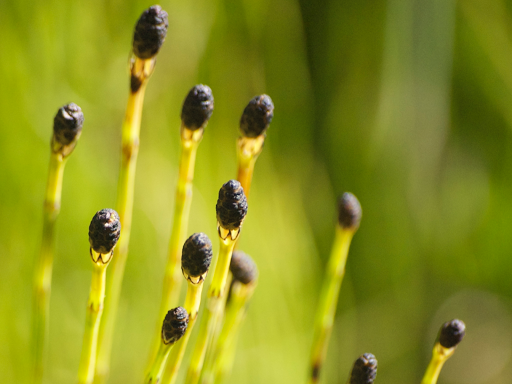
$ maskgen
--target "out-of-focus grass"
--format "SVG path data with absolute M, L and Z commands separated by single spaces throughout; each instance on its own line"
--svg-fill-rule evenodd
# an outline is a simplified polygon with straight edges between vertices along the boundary
M 160 3 L 169 13 L 169 32 L 147 91 L 142 125 L 132 236 L 114 350 L 111 382 L 140 383 L 159 302 L 177 172 L 180 108 L 187 91 L 196 83 L 208 83 L 215 96 L 215 110 L 198 152 L 190 232 L 216 233 L 214 207 L 220 185 L 235 175 L 235 142 L 240 114 L 250 98 L 265 91 L 277 106 L 265 148 L 258 161 L 241 245 L 259 264 L 260 280 L 245 326 L 231 383 L 300 382 L 305 380 L 313 319 L 323 270 L 333 236 L 335 196 L 348 189 L 358 196 L 364 211 L 361 227 L 354 239 L 323 379 L 326 383 L 345 382 L 353 360 L 363 352 L 373 352 L 379 360 L 379 384 L 420 381 L 437 330 L 442 322 L 458 316 L 467 323 L 467 337 L 441 374 L 440 383 L 507 383 L 510 376 L 512 208 L 512 114 L 512 3 L 503 0 L 361 1 L 211 1 Z M 61 105 L 74 100 L 86 114 L 83 135 L 65 170 L 61 213 L 57 226 L 57 245 L 51 306 L 50 345 L 46 383 L 73 382 L 77 371 L 91 271 L 86 228 L 97 209 L 114 206 L 122 119 L 128 90 L 127 63 L 133 26 L 142 10 L 152 4 L 145 1 L 22 1 L 0 1 L 0 257 L 0 382 L 28 382 L 32 266 L 40 245 L 43 198 L 53 115 Z

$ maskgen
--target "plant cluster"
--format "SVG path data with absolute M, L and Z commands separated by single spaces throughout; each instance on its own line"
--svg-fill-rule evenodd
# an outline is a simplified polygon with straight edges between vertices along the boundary
M 248 211 L 248 200 L 256 160 L 261 153 L 274 112 L 273 102 L 268 95 L 259 95 L 250 100 L 240 119 L 240 136 L 237 142 L 238 168 L 237 179 L 228 181 L 220 187 L 216 208 L 219 247 L 214 258 L 212 242 L 205 233 L 195 233 L 187 238 L 196 153 L 214 108 L 213 92 L 207 85 L 195 85 L 184 99 L 181 116 L 181 154 L 167 264 L 158 319 L 144 381 L 148 383 L 175 383 L 195 322 L 200 320 L 198 334 L 185 379 L 186 384 L 222 383 L 229 374 L 235 354 L 236 341 L 249 302 L 257 286 L 258 274 L 257 262 L 238 248 L 243 223 Z M 106 383 L 109 374 L 112 339 L 115 328 L 117 310 L 129 244 L 133 207 L 134 185 L 144 93 L 149 79 L 155 68 L 157 54 L 165 39 L 168 25 L 166 12 L 159 6 L 153 6 L 143 12 L 135 27 L 130 64 L 130 85 L 128 103 L 122 130 L 121 158 L 116 209 L 102 209 L 94 215 L 89 228 L 90 254 L 93 265 L 93 271 L 80 364 L 78 368 L 78 383 Z M 71 103 L 60 108 L 55 117 L 47 188 L 44 207 L 43 241 L 34 281 L 34 305 L 33 340 L 34 382 L 42 383 L 52 273 L 55 222 L 58 215 L 65 162 L 75 147 L 82 130 L 84 115 L 76 104 Z M 335 239 L 323 283 L 314 331 L 314 340 L 311 350 L 309 383 L 318 383 L 326 354 L 351 241 L 359 227 L 362 215 L 361 205 L 353 194 L 344 192 L 339 201 Z M 433 351 L 433 356 L 421 384 L 436 383 L 443 364 L 452 354 L 465 333 L 465 324 L 458 319 L 443 324 Z M 371 353 L 365 353 L 355 360 L 348 382 L 352 384 L 374 383 L 377 371 L 377 360 Z M 206 303 L 199 318 L 203 284 L 209 284 Z M 183 283 L 187 286 L 184 303 L 178 303 Z M 212 260 L 215 266 L 209 280 L 208 276 Z M 107 266 L 111 264 L 111 272 L 107 277 Z

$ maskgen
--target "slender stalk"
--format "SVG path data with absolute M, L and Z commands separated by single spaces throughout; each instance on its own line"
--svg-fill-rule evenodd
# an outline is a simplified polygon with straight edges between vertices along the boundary
M 104 306 L 106 279 L 106 269 L 112 258 L 114 248 L 118 242 L 121 230 L 121 225 L 118 213 L 111 209 L 102 209 L 96 213 L 90 223 L 89 231 L 90 254 L 93 264 L 93 272 L 90 292 L 87 306 L 86 323 L 81 356 L 78 374 L 78 384 L 88 384 L 92 383 L 94 378 L 96 365 L 96 354 L 97 350 L 99 329 Z
M 60 108 L 54 118 L 53 127 L 53 133 L 50 146 L 51 152 L 48 177 L 45 195 L 43 214 L 43 231 L 41 248 L 34 275 L 34 284 L 32 338 L 33 378 L 34 383 L 41 383 L 43 378 L 44 362 L 47 340 L 49 312 L 55 236 L 55 223 L 60 210 L 63 173 L 67 158 L 73 151 L 81 134 L 84 116 L 80 107 L 72 102 Z
M 182 126 L 181 155 L 179 169 L 179 177 L 176 191 L 175 206 L 168 256 L 168 262 L 165 273 L 163 294 L 160 312 L 165 314 L 166 308 L 168 308 L 179 299 L 182 277 L 180 265 L 181 265 L 181 245 L 185 237 L 188 226 L 190 208 L 192 199 L 193 189 L 192 187 L 194 175 L 195 162 L 198 146 L 202 137 L 202 130 L 193 132 Z
M 225 239 L 221 234 L 220 239 L 220 245 L 219 256 L 215 268 L 213 277 L 208 293 L 208 299 L 200 326 L 198 338 L 196 344 L 185 382 L 187 384 L 194 384 L 199 382 L 200 376 L 206 353 L 214 332 L 218 318 L 222 312 L 223 295 L 225 288 L 232 253 L 237 237 L 226 236 Z M 219 227 L 219 231 L 222 231 L 223 227 Z
M 34 278 L 33 327 L 33 348 L 32 348 L 34 368 L 34 383 L 41 383 L 43 377 L 44 359 L 47 341 L 49 309 L 53 263 L 55 236 L 54 232 L 56 219 L 60 210 L 62 184 L 63 176 L 66 160 L 61 154 L 52 152 L 50 157 L 49 172 L 47 182 L 43 212 L 43 228 L 42 243 L 37 267 Z
M 218 314 L 215 321 L 215 327 L 212 333 L 211 339 L 204 360 L 201 377 L 201 381 L 205 381 L 205 374 L 210 370 L 214 360 L 217 347 L 217 343 L 219 335 L 223 326 L 225 313 L 226 308 L 229 297 L 230 288 L 233 282 L 233 277 L 232 273 L 228 273 L 225 288 L 222 295 L 222 299 L 220 304 L 221 308 Z M 238 240 L 234 248 L 235 249 L 238 244 Z
M 437 341 L 433 349 L 432 357 L 421 383 L 422 384 L 436 384 L 441 370 L 445 362 L 454 354 L 455 348 L 445 348 Z
M 132 86 L 128 101 L 124 122 L 122 128 L 122 146 L 121 165 L 119 175 L 116 210 L 119 214 L 123 230 L 112 264 L 112 269 L 107 288 L 106 305 L 103 321 L 100 328 L 97 362 L 97 377 L 95 381 L 99 383 L 104 382 L 109 372 L 110 360 L 114 326 L 116 318 L 125 266 L 128 253 L 133 207 L 135 174 L 139 143 L 140 126 L 144 96 L 147 82 L 154 68 L 155 59 L 141 59 L 135 56 L 132 60 L 131 70 L 132 80 Z M 135 82 L 138 87 L 134 86 Z
M 202 289 L 203 289 L 203 282 L 195 284 L 188 282 L 188 287 L 184 307 L 189 314 L 189 321 L 187 329 L 184 336 L 178 341 L 176 347 L 172 350 L 165 370 L 165 374 L 162 383 L 169 384 L 174 384 L 176 381 L 179 369 L 184 356 L 187 345 L 193 328 L 196 321 L 200 305 Z
M 166 345 L 160 342 L 158 351 L 154 362 L 150 371 L 146 376 L 144 383 L 147 384 L 155 384 L 160 382 L 160 379 L 164 370 L 165 364 L 167 360 L 172 347 L 171 345 Z
M 247 305 L 254 291 L 256 284 L 243 284 L 238 281 L 234 281 L 230 291 L 230 297 L 226 306 L 223 324 L 216 343 L 215 350 L 211 352 L 212 359 L 208 359 L 208 364 L 204 368 L 202 384 L 220 383 L 226 378 L 232 365 L 233 354 L 239 334 L 241 325 L 246 314 Z
M 196 155 L 198 147 L 202 137 L 203 129 L 192 131 L 182 125 L 181 130 L 181 152 L 178 181 L 175 198 L 175 208 L 168 253 L 168 259 L 165 272 L 162 297 L 159 310 L 158 319 L 163 318 L 168 309 L 175 306 L 178 302 L 183 278 L 181 270 L 181 246 L 185 237 L 188 226 L 189 215 L 193 191 L 193 181 Z M 159 347 L 160 341 L 157 331 L 153 342 L 149 362 L 151 364 Z M 161 327 L 160 323 L 157 323 L 157 330 Z
M 456 319 L 444 323 L 439 332 L 438 339 L 434 346 L 431 360 L 421 383 L 422 384 L 436 384 L 441 370 L 444 364 L 453 354 L 458 344 L 461 342 L 465 335 L 465 331 L 466 327 L 463 321 Z
M 237 179 L 241 184 L 244 190 L 244 192 L 247 198 L 249 197 L 250 190 L 255 164 L 257 159 L 262 150 L 265 138 L 264 134 L 255 138 L 245 137 L 240 137 L 237 142 L 237 148 L 238 166 Z
M 329 340 L 333 324 L 338 300 L 339 292 L 345 272 L 345 267 L 352 238 L 359 227 L 362 214 L 361 206 L 357 198 L 351 193 L 345 192 L 338 201 L 338 222 L 336 228 L 335 238 L 332 249 L 322 287 L 319 306 L 316 315 L 313 343 L 311 351 L 310 370 L 310 376 L 309 383 L 313 384 L 319 381 L 320 372 L 326 355 Z
M 309 383 L 313 384 L 318 382 L 321 368 L 326 355 L 328 343 L 332 329 L 335 314 L 341 285 L 345 272 L 345 266 L 351 241 L 354 233 L 354 231 L 338 225 L 334 242 L 326 273 L 321 291 L 320 302 L 315 323 L 314 336 L 310 362 L 311 366 L 311 374 Z
M 86 323 L 81 356 L 78 374 L 78 384 L 88 384 L 93 382 L 95 370 L 98 333 L 102 315 L 105 295 L 106 266 L 101 260 L 94 263 L 91 287 L 87 306 Z

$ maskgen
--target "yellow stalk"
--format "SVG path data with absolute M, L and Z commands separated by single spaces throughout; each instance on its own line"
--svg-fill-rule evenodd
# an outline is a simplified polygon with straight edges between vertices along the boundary
M 421 384 L 436 384 L 441 370 L 445 362 L 454 354 L 455 348 L 444 348 L 438 341 L 434 346 L 431 360 L 423 378 Z
M 154 384 L 159 383 L 161 378 L 164 367 L 170 352 L 173 345 L 167 345 L 162 342 L 160 342 L 159 348 L 157 352 L 156 357 L 151 369 L 147 375 L 144 384 Z
M 98 335 L 104 305 L 106 273 L 106 265 L 100 260 L 94 264 L 91 286 L 87 308 L 86 323 L 81 356 L 78 375 L 78 384 L 89 384 L 93 382 L 95 372 Z
M 34 383 L 41 383 L 43 376 L 44 360 L 47 341 L 49 309 L 49 303 L 51 291 L 51 286 L 55 236 L 54 231 L 56 219 L 60 211 L 61 195 L 63 175 L 66 160 L 61 153 L 55 153 L 52 150 L 50 160 L 43 212 L 43 228 L 42 243 L 37 267 L 34 278 L 33 341 Z
M 335 314 L 341 285 L 345 272 L 345 266 L 351 241 L 354 233 L 354 230 L 341 227 L 337 225 L 335 239 L 328 264 L 325 279 L 324 277 L 319 306 L 315 323 L 314 336 L 310 362 L 311 366 L 311 375 L 309 383 L 317 383 L 319 379 L 319 374 L 326 355 L 329 340 L 332 329 Z
M 257 159 L 262 150 L 265 138 L 264 134 L 255 138 L 241 137 L 238 139 L 237 146 L 238 168 L 237 179 L 241 184 L 247 199 L 249 198 L 250 189 L 253 175 L 254 167 Z
M 112 263 L 111 277 L 107 287 L 106 306 L 103 321 L 100 328 L 97 362 L 96 383 L 104 383 L 109 372 L 110 360 L 114 325 L 117 314 L 125 266 L 128 252 L 133 206 L 136 165 L 139 146 L 139 135 L 144 95 L 147 82 L 154 68 L 155 58 L 145 60 L 135 57 L 131 63 L 132 90 L 129 95 L 125 117 L 122 129 L 122 142 L 121 165 L 119 175 L 116 210 L 118 212 L 123 230 L 118 243 Z M 133 86 L 134 82 L 139 86 Z
M 220 383 L 228 374 L 232 365 L 233 352 L 239 335 L 241 325 L 245 317 L 247 305 L 253 293 L 256 286 L 256 282 L 245 285 L 235 280 L 232 287 L 229 301 L 226 306 L 224 321 L 217 340 L 214 351 L 209 355 L 213 358 L 208 359 L 208 363 L 204 368 L 202 384 Z

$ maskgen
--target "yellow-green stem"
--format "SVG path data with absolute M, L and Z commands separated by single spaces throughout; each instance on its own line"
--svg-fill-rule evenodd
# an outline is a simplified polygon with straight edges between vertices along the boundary
M 85 331 L 84 336 L 81 356 L 78 374 L 78 384 L 89 384 L 93 382 L 95 372 L 98 335 L 104 305 L 106 272 L 106 266 L 101 262 L 94 263 L 91 287 L 87 307 Z
M 204 381 L 204 375 L 205 369 L 207 369 L 210 361 L 215 357 L 213 355 L 215 352 L 218 338 L 222 328 L 223 324 L 224 314 L 226 307 L 230 289 L 233 277 L 229 271 L 227 278 L 220 305 L 222 309 L 217 316 L 215 320 L 215 327 L 212 332 L 212 336 L 210 338 L 210 342 L 208 346 L 208 350 L 203 365 L 203 372 L 202 376 Z M 234 248 L 236 248 L 238 241 L 237 241 Z M 237 240 L 240 238 L 238 236 Z
M 255 138 L 239 137 L 237 144 L 238 170 L 237 179 L 241 184 L 244 190 L 244 193 L 247 199 L 249 198 L 250 189 L 256 160 L 261 152 L 265 138 L 263 134 Z
M 434 346 L 431 360 L 423 378 L 421 384 L 436 384 L 441 370 L 446 360 L 453 355 L 455 348 L 448 349 L 443 347 L 438 341 Z
M 122 142 L 121 163 L 118 184 L 116 210 L 120 217 L 121 226 L 123 230 L 113 257 L 110 277 L 108 283 L 104 319 L 100 328 L 97 361 L 97 369 L 95 383 L 104 383 L 109 373 L 110 361 L 113 333 L 121 291 L 123 276 L 128 252 L 133 206 L 136 165 L 139 146 L 139 140 L 140 126 L 144 96 L 147 81 L 153 69 L 154 59 L 143 60 L 135 57 L 131 69 L 132 77 L 137 76 L 141 81 L 140 87 L 134 92 L 130 91 L 125 117 L 122 128 Z
M 320 371 L 326 355 L 329 340 L 332 329 L 335 314 L 341 285 L 345 272 L 345 266 L 351 241 L 354 233 L 353 230 L 343 228 L 338 225 L 333 246 L 327 268 L 326 275 L 323 280 L 319 306 L 316 315 L 313 343 L 311 354 L 310 366 L 311 372 L 309 383 L 318 383 Z
M 159 383 L 166 362 L 173 345 L 166 345 L 161 341 L 156 355 L 155 360 L 151 368 L 144 381 L 144 384 L 155 384 Z
M 226 377 L 232 364 L 231 358 L 233 357 L 232 350 L 234 350 L 242 322 L 245 317 L 247 305 L 251 298 L 255 288 L 256 282 L 246 285 L 236 281 L 232 285 L 229 301 L 227 303 L 224 317 L 222 327 L 215 345 L 215 349 L 210 354 L 204 369 L 202 383 L 205 384 L 217 383 Z
M 219 256 L 217 260 L 211 284 L 209 288 L 207 304 L 201 322 L 198 336 L 190 365 L 187 374 L 185 384 L 198 384 L 206 353 L 216 327 L 216 322 L 223 310 L 222 303 L 233 249 L 236 242 L 236 237 L 233 241 L 229 235 L 224 239 L 220 238 L 220 245 Z
M 38 262 L 36 266 L 34 278 L 33 317 L 32 333 L 33 373 L 33 377 L 34 383 L 41 383 L 43 378 L 45 352 L 47 343 L 49 308 L 49 302 L 50 298 L 55 237 L 54 232 L 56 219 L 60 210 L 62 183 L 63 175 L 66 159 L 59 153 L 52 152 L 50 158 L 49 171 L 46 188 L 43 212 L 43 226 L 42 243 Z
M 188 225 L 189 215 L 192 197 L 192 187 L 197 149 L 202 137 L 203 128 L 195 131 L 190 131 L 182 125 L 181 132 L 181 156 L 180 160 L 178 181 L 175 198 L 175 208 L 169 245 L 167 266 L 165 272 L 162 297 L 158 316 L 156 337 L 154 338 L 149 359 L 149 365 L 154 360 L 160 341 L 161 319 L 164 318 L 168 310 L 177 306 L 179 298 L 183 278 L 181 270 L 181 248 L 185 239 Z
M 176 381 L 179 369 L 185 353 L 186 347 L 196 321 L 201 300 L 201 295 L 203 286 L 203 282 L 196 284 L 188 283 L 188 287 L 184 307 L 189 315 L 189 320 L 186 332 L 182 338 L 177 342 L 175 347 L 171 353 L 165 370 L 165 374 L 162 383 L 167 384 L 174 384 Z
M 205 359 L 209 359 L 208 358 L 216 348 L 216 343 L 220 332 L 222 328 L 223 319 L 226 306 L 233 277 L 231 272 L 229 272 L 227 278 L 223 293 L 222 294 L 221 306 L 222 308 L 216 320 L 216 326 L 209 346 L 210 352 L 206 355 Z M 238 244 L 239 236 L 234 248 L 235 249 Z
M 256 159 L 252 158 L 244 164 L 239 164 L 237 176 L 237 179 L 241 184 L 247 197 L 250 192 L 251 183 Z

